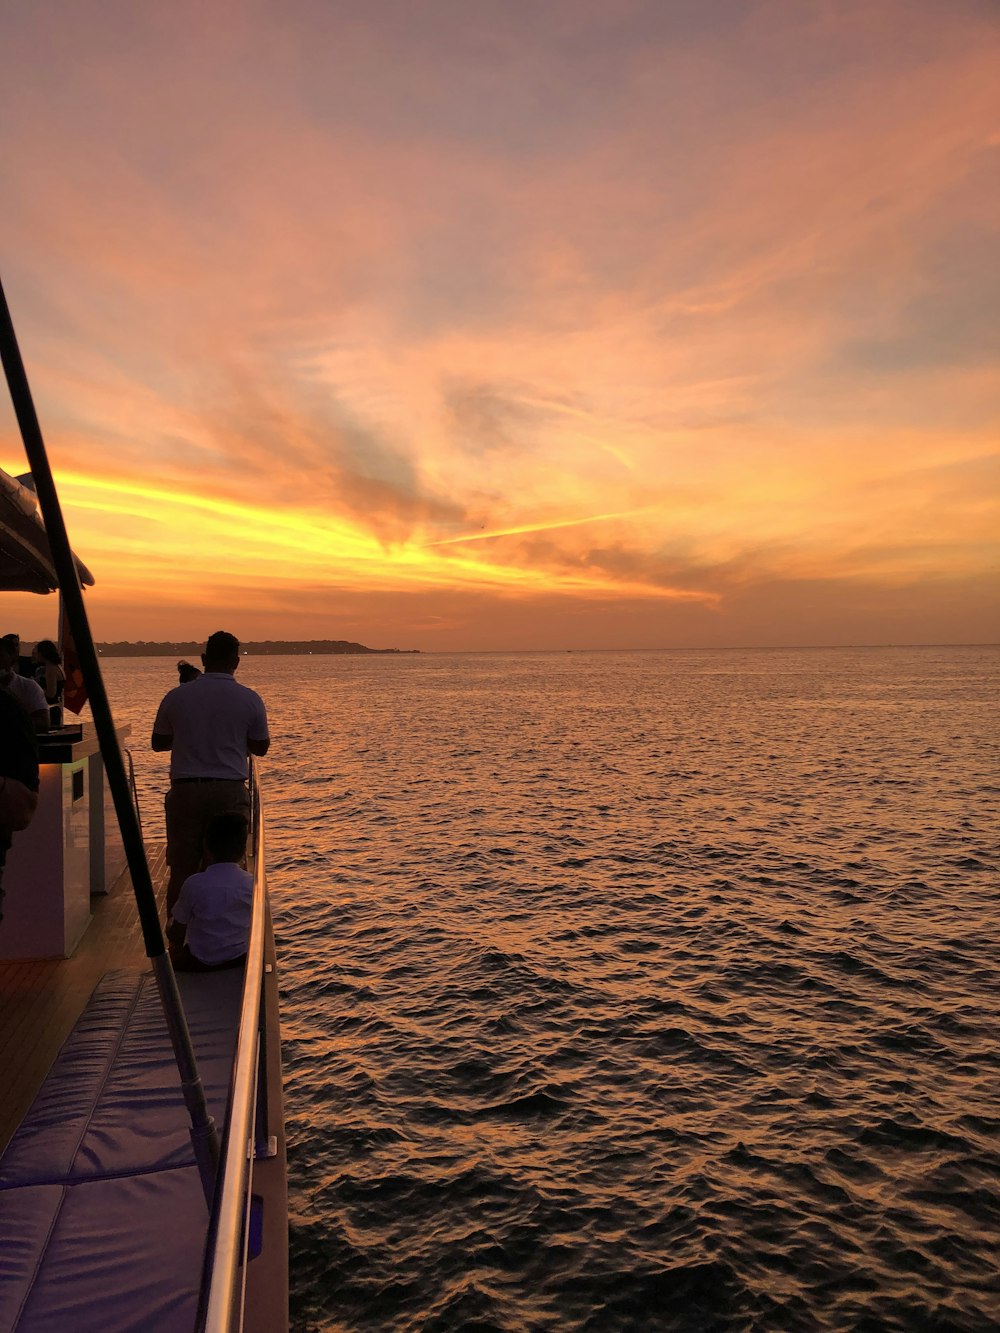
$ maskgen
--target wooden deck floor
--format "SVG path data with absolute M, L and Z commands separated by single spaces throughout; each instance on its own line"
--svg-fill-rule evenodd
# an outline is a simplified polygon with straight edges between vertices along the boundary
M 0 1152 L 5 1147 L 35 1096 L 52 1063 L 104 972 L 115 967 L 132 967 L 143 970 L 147 965 L 130 879 L 126 871 L 109 894 L 90 899 L 93 918 L 72 958 L 40 961 L 0 961 Z M 150 848 L 150 867 L 162 908 L 167 880 L 163 846 Z

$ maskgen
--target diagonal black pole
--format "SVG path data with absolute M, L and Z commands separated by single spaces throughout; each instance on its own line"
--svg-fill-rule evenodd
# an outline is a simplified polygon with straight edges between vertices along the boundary
M 87 690 L 106 773 L 121 832 L 145 946 L 158 987 L 191 1123 L 190 1132 L 207 1201 L 211 1205 L 219 1159 L 218 1135 L 206 1101 L 175 976 L 165 948 L 152 879 L 85 606 L 78 570 L 72 553 L 54 480 L 3 288 L 0 283 L 0 355 L 32 475 L 65 608 Z

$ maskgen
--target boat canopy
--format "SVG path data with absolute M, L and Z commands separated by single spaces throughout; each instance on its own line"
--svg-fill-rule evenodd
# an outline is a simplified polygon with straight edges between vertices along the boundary
M 47 535 L 39 513 L 34 492 L 15 478 L 0 469 L 0 590 L 48 594 L 58 589 L 58 579 L 53 562 Z M 79 558 L 73 556 L 82 585 L 92 586 L 94 577 Z

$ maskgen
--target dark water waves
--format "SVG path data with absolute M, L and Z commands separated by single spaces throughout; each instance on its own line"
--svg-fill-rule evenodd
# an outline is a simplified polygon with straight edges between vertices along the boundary
M 921 650 L 420 657 L 248 662 L 244 677 L 267 693 L 280 738 L 269 766 L 273 892 L 283 960 L 292 1211 L 293 1327 L 299 1330 L 982 1330 L 1000 1327 L 1000 1157 L 998 755 L 995 650 Z

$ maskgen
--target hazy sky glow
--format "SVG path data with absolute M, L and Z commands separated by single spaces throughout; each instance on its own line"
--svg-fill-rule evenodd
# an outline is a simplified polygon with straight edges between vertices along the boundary
M 0 54 L 4 204 L 0 214 L 0 264 L 76 548 L 98 579 L 87 600 L 98 638 L 200 637 L 222 624 L 244 637 L 333 637 L 421 649 L 979 641 L 997 639 L 1000 118 L 1000 19 L 995 5 L 964 0 L 807 0 L 804 4 L 669 0 L 297 0 L 157 5 L 80 0 L 11 9 Z M 7 598 L 3 620 L 29 637 L 53 630 L 45 599 Z M 0 411 L 0 465 L 17 474 L 25 467 L 8 402 Z

